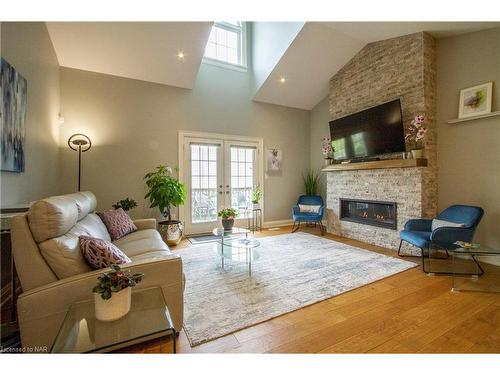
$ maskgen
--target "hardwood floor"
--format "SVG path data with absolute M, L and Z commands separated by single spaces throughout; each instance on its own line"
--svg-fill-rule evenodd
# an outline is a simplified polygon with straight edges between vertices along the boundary
M 472 292 L 451 293 L 451 278 L 447 276 L 427 276 L 419 267 L 412 269 L 270 320 L 196 347 L 191 348 L 184 332 L 179 333 L 178 344 L 178 353 L 404 353 L 500 353 L 500 294 Z M 162 338 L 127 348 L 120 352 L 137 353 L 171 353 L 171 338 Z M 396 252 L 357 241 L 326 234 L 326 238 L 396 257 Z M 290 227 L 284 227 L 277 230 L 265 230 L 255 236 L 277 235 L 290 232 Z M 185 240 L 173 250 L 181 252 L 191 244 Z M 317 234 L 317 229 L 307 228 L 303 230 Z

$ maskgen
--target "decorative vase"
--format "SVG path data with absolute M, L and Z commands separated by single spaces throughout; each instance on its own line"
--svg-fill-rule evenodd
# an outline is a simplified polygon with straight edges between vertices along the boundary
M 413 159 L 418 159 L 423 157 L 423 149 L 418 149 L 410 151 L 412 152 Z
M 225 231 L 231 231 L 233 227 L 234 223 L 234 218 L 228 219 L 224 219 L 223 217 L 222 221 L 222 225 Z
M 164 241 L 168 244 L 166 245 L 174 246 L 178 245 L 182 238 L 183 234 L 183 225 L 181 221 L 177 220 L 173 220 L 169 221 L 162 221 L 158 223 L 159 225 L 160 232 Z
M 324 160 L 325 166 L 328 166 L 332 164 L 332 160 L 334 159 L 330 158 L 325 158 Z
M 108 321 L 106 322 L 117 320 L 126 315 L 130 311 L 131 305 L 131 289 L 132 288 L 128 287 L 116 293 L 112 293 L 111 298 L 106 300 L 102 299 L 101 295 L 97 293 L 94 293 L 95 309 L 95 315 L 97 320 L 104 321 Z

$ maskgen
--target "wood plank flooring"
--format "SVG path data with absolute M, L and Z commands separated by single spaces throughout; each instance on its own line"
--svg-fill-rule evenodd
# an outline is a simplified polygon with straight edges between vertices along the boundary
M 256 325 L 199 346 L 191 348 L 184 332 L 179 333 L 178 344 L 178 353 L 500 353 L 500 293 L 451 292 L 451 278 L 447 276 L 428 276 L 418 267 L 401 273 Z M 171 353 L 172 347 L 171 338 L 161 338 L 127 348 L 121 351 L 129 353 Z M 391 256 L 396 256 L 396 252 L 357 241 L 326 234 L 327 238 Z M 284 227 L 277 230 L 264 230 L 255 236 L 266 236 L 290 233 L 291 227 Z M 181 252 L 191 245 L 185 240 L 172 251 Z M 318 234 L 317 229 L 305 228 L 309 233 Z

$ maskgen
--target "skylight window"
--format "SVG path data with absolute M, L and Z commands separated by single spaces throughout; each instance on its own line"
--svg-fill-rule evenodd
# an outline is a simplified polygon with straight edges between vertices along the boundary
M 245 23 L 237 21 L 227 21 L 223 22 L 215 22 L 212 28 L 205 50 L 205 61 L 217 65 L 246 70 L 246 30 Z

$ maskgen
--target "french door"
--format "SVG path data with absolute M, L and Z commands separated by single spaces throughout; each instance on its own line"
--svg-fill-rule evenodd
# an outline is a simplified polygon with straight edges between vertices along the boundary
M 211 232 L 213 228 L 220 226 L 219 211 L 224 208 L 234 207 L 239 213 L 234 225 L 246 227 L 252 214 L 252 205 L 251 198 L 252 192 L 256 185 L 260 184 L 260 153 L 259 143 L 255 141 L 232 139 L 191 137 L 183 137 L 183 182 L 187 185 L 188 195 L 184 210 L 185 233 L 190 234 Z

